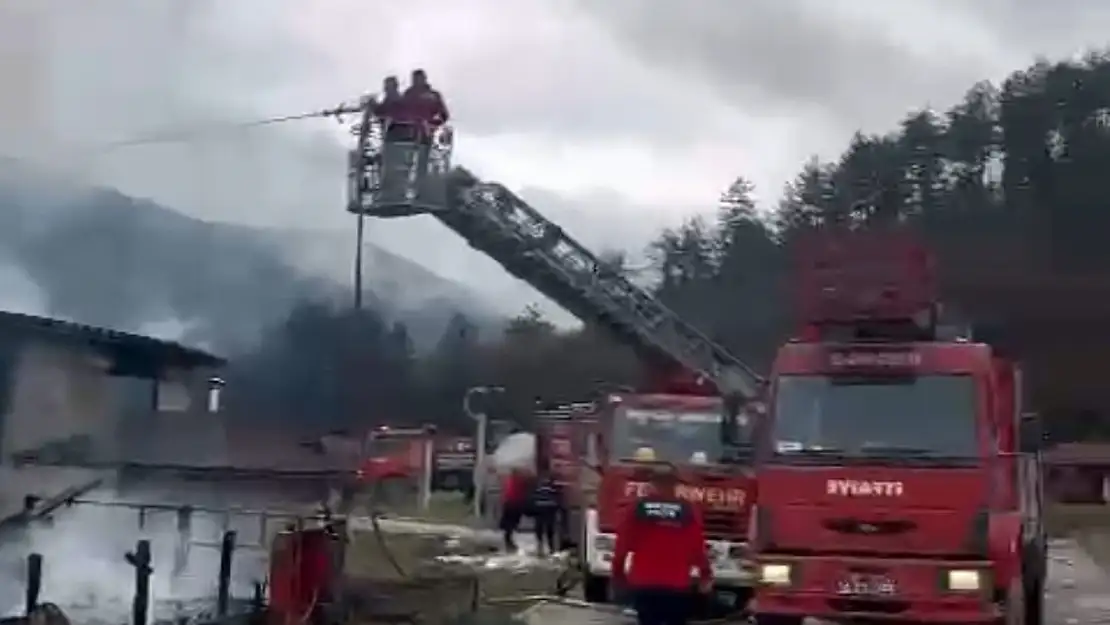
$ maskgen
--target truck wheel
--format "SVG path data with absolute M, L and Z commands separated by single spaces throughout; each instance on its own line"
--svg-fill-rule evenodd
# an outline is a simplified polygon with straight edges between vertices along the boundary
M 1024 582 L 1024 618 L 1023 625 L 1042 625 L 1044 618 L 1044 583 L 1043 576 L 1038 573 L 1034 573 Z
M 747 611 L 754 596 L 754 589 L 749 587 L 741 588 L 736 591 L 736 596 L 735 609 L 738 611 Z
M 440 490 L 449 491 L 455 491 L 460 490 L 461 485 L 461 481 L 458 475 L 454 473 L 447 473 L 442 476 L 440 483 Z
M 583 593 L 585 601 L 592 603 L 609 603 L 609 578 L 595 575 L 585 572 L 583 580 Z

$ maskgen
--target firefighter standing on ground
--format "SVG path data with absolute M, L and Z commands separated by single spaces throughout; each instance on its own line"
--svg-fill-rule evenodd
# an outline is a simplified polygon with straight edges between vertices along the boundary
M 677 498 L 674 493 L 677 477 L 671 468 L 659 468 L 652 479 L 652 493 L 638 499 L 617 528 L 612 567 L 613 582 L 628 591 L 640 625 L 686 625 L 693 607 L 691 568 L 698 570 L 697 590 L 706 594 L 712 589 L 712 572 L 706 551 L 703 520 L 698 510 L 687 502 Z M 648 459 L 650 450 L 639 450 L 636 455 Z
M 534 530 L 537 547 L 537 554 L 542 556 L 546 553 L 554 554 L 557 550 L 556 541 L 556 533 L 560 519 L 565 518 L 565 513 L 561 489 L 550 470 L 542 470 L 539 475 L 532 490 L 529 505 L 534 521 Z
M 528 476 L 524 470 L 518 468 L 512 470 L 505 478 L 502 483 L 501 494 L 501 514 L 499 526 L 503 533 L 505 549 L 510 552 L 517 552 L 517 547 L 514 535 L 520 524 L 527 508 L 530 488 Z

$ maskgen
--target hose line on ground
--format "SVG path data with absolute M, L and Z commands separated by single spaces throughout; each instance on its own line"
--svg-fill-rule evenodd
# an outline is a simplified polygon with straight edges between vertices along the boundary
M 401 577 L 407 580 L 413 579 L 400 563 L 388 543 L 383 530 L 381 529 L 379 519 L 382 514 L 377 505 L 377 499 L 378 483 L 372 483 L 370 490 L 370 500 L 368 504 L 372 529 L 377 543 L 380 550 L 396 573 Z

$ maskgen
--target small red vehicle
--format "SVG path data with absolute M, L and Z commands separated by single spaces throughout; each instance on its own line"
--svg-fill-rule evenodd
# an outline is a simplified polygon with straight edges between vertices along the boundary
M 387 500 L 397 499 L 431 484 L 422 485 L 422 481 L 431 477 L 426 467 L 433 461 L 435 429 L 429 426 L 417 428 L 391 428 L 387 426 L 381 426 L 369 432 L 366 439 L 364 459 L 357 473 L 358 480 L 371 486 L 377 496 Z

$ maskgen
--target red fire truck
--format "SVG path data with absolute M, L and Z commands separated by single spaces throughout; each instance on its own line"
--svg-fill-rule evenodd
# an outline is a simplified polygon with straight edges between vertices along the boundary
M 755 436 L 756 476 L 761 490 L 749 532 L 760 578 L 753 606 L 759 623 L 800 623 L 805 615 L 834 620 L 1041 624 L 1046 555 L 1038 423 L 1022 413 L 1021 370 L 996 349 L 965 336 L 943 337 L 932 256 L 908 236 L 895 233 L 823 233 L 800 245 L 798 280 L 803 336 L 781 347 L 774 362 L 768 419 L 760 420 Z
M 753 573 L 746 539 L 748 520 L 756 489 L 748 465 L 750 458 L 725 445 L 722 432 L 725 407 L 711 384 L 688 378 L 674 381 L 660 393 L 613 393 L 597 404 L 592 438 L 587 446 L 586 459 L 597 468 L 593 496 L 584 497 L 580 552 L 584 570 L 584 592 L 588 601 L 603 602 L 610 598 L 609 583 L 616 525 L 627 507 L 648 491 L 651 465 L 661 462 L 674 466 L 681 480 L 676 493 L 701 508 L 705 521 L 709 551 L 719 598 L 732 607 L 743 607 L 750 596 Z
M 399 497 L 405 493 L 417 491 L 421 486 L 421 480 L 425 479 L 425 467 L 433 461 L 435 429 L 430 426 L 415 428 L 392 428 L 388 426 L 379 426 L 367 434 L 363 462 L 357 473 L 359 480 L 372 485 L 379 496 L 388 499 Z

